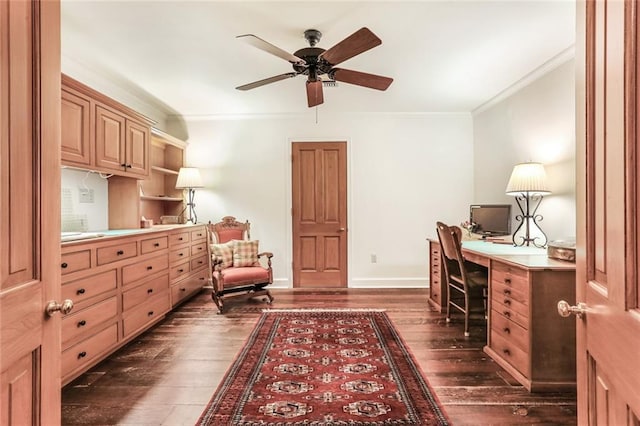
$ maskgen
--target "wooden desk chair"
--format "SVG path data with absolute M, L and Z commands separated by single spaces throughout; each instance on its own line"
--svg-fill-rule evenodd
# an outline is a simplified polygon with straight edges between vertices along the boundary
M 269 304 L 274 300 L 267 288 L 273 281 L 273 275 L 271 265 L 272 252 L 258 252 L 258 240 L 250 240 L 250 223 L 247 221 L 243 223 L 236 221 L 235 217 L 225 216 L 220 222 L 213 224 L 209 222 L 208 226 L 209 234 L 209 245 L 212 264 L 213 289 L 212 297 L 218 308 L 218 313 L 223 313 L 224 302 L 227 298 L 237 296 L 252 297 L 265 296 Z M 263 265 L 260 261 L 261 258 L 266 260 Z
M 463 257 L 461 249 L 461 229 L 455 226 L 448 226 L 441 222 L 437 222 L 437 232 L 441 247 L 443 271 L 447 286 L 447 293 L 448 299 L 446 321 L 450 323 L 451 315 L 451 306 L 465 314 L 465 324 L 464 335 L 469 337 L 469 318 L 472 310 L 481 310 L 486 318 L 487 303 L 488 273 L 486 268 L 467 261 Z

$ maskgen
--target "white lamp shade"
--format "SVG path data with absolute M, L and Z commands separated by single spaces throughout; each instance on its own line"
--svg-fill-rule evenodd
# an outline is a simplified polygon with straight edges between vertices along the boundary
M 202 180 L 200 174 L 199 169 L 191 167 L 182 167 L 179 171 L 178 177 L 176 183 L 176 189 L 195 188 L 203 188 Z
M 513 170 L 506 189 L 506 194 L 509 195 L 516 196 L 525 193 L 544 195 L 550 194 L 546 180 L 546 173 L 543 164 L 539 163 L 530 162 L 515 165 Z

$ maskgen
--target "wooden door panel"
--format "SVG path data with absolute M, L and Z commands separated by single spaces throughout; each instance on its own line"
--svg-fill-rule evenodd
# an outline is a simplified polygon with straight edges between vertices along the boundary
M 124 155 L 125 147 L 125 118 L 97 104 L 96 109 L 96 165 L 105 168 L 120 172 L 124 170 L 123 166 L 125 159 Z
M 140 176 L 147 176 L 149 173 L 149 138 L 150 136 L 148 127 L 127 121 L 126 156 L 127 172 L 136 174 Z
M 60 317 L 47 318 L 44 313 L 46 301 L 59 296 L 60 290 L 60 126 L 60 26 L 59 1 L 2 1 L 0 5 L 0 157 L 0 251 L 0 425 L 58 424 L 60 420 Z
M 61 156 L 63 164 L 67 163 L 90 166 L 91 164 L 91 152 L 90 148 L 91 144 L 90 135 L 91 128 L 90 117 L 90 109 L 91 105 L 88 99 L 78 96 L 68 91 L 62 90 L 62 96 L 61 115 L 62 123 Z
M 577 302 L 585 302 L 586 313 L 577 323 L 578 423 L 592 425 L 636 424 L 640 407 L 640 394 L 637 390 L 640 376 L 637 366 L 637 357 L 640 352 L 640 311 L 638 307 L 638 262 L 640 250 L 638 231 L 640 202 L 638 160 L 638 120 L 640 92 L 637 84 L 638 78 L 637 3 L 612 0 L 578 2 L 577 97 L 577 155 L 578 213 Z
M 346 287 L 347 244 L 346 229 L 346 143 L 325 142 L 323 143 L 293 143 L 292 155 L 293 241 L 294 254 L 293 259 L 294 287 Z

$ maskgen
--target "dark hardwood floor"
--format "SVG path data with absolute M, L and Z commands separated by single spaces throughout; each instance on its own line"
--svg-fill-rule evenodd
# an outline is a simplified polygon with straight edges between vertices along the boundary
M 208 293 L 203 292 L 169 314 L 167 318 L 64 388 L 62 394 L 62 425 L 194 425 L 226 371 L 252 329 L 262 309 L 270 306 L 257 299 L 246 301 L 230 301 L 226 315 L 219 315 Z M 487 328 L 480 319 L 472 323 L 470 338 L 464 338 L 462 321 L 445 322 L 444 315 L 430 310 L 425 289 L 361 289 L 304 291 L 291 290 L 272 290 L 275 298 L 272 308 L 384 308 L 413 353 L 454 425 L 501 425 L 534 424 L 576 425 L 576 393 L 530 394 L 482 352 Z

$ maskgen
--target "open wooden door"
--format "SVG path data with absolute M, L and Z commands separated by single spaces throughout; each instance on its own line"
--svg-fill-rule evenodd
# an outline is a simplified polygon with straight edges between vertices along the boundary
M 346 142 L 293 142 L 292 147 L 292 211 L 293 233 L 293 286 L 302 288 L 347 287 L 347 175 Z
M 0 203 L 0 366 L 0 424 L 4 426 L 53 425 L 60 423 L 60 314 L 49 316 L 44 313 L 47 302 L 60 297 L 60 14 L 58 1 L 2 1 L 0 5 Z
M 640 213 L 640 164 L 638 160 L 639 131 L 638 44 L 638 7 L 635 1 L 597 0 L 577 3 L 577 73 L 576 86 L 578 214 L 577 305 L 572 309 L 577 315 L 578 425 L 640 425 L 640 309 L 638 271 L 640 249 L 638 236 Z

